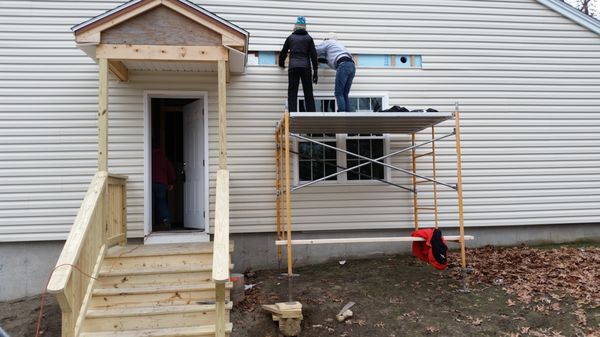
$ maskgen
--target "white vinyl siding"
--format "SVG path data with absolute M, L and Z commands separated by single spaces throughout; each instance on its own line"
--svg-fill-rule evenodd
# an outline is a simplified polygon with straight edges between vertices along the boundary
M 352 91 L 389 95 L 389 105 L 450 111 L 459 100 L 463 114 L 463 163 L 466 226 L 496 226 L 598 222 L 600 215 L 600 36 L 532 0 L 421 0 L 417 1 L 313 0 L 308 1 L 204 0 L 200 5 L 251 32 L 250 50 L 278 51 L 292 27 L 296 15 L 306 15 L 309 31 L 317 42 L 328 32 L 333 30 L 354 54 L 422 55 L 423 69 L 358 68 Z M 0 1 L 0 241 L 52 240 L 65 238 L 96 167 L 97 66 L 75 46 L 70 27 L 118 5 L 123 1 Z M 228 91 L 229 160 L 231 173 L 231 232 L 274 232 L 274 125 L 281 117 L 286 99 L 287 73 L 274 66 L 249 66 L 245 76 L 232 76 Z M 110 102 L 110 171 L 129 175 L 128 203 L 130 236 L 143 236 L 143 90 L 197 90 L 209 92 L 211 196 L 211 219 L 213 214 L 215 165 L 217 156 L 216 76 L 182 73 L 132 72 L 130 84 L 111 81 Z M 342 230 L 412 227 L 412 195 L 374 181 L 350 186 L 315 185 L 293 194 L 294 230 Z M 440 142 L 438 165 L 440 181 L 455 181 L 454 147 L 450 141 Z M 442 226 L 456 226 L 455 193 L 442 187 L 439 201 Z M 330 70 L 321 70 L 317 91 L 333 91 L 334 73 Z M 390 152 L 409 145 L 407 136 L 393 136 Z M 409 157 L 395 158 L 392 163 L 409 169 Z M 408 184 L 411 179 L 393 171 L 393 181 Z M 446 122 L 438 133 L 450 132 L 453 126 Z M 424 157 L 421 172 L 427 173 L 427 161 Z

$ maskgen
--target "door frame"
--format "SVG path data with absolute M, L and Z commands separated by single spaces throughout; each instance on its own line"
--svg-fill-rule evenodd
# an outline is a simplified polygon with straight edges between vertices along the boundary
M 146 90 L 143 92 L 144 114 L 144 240 L 152 233 L 152 196 L 151 159 L 152 145 L 151 132 L 152 134 L 151 123 L 152 118 L 151 111 L 151 98 L 163 98 L 202 99 L 204 104 L 203 123 L 203 137 L 204 141 L 203 154 L 205 164 L 204 167 L 204 209 L 204 232 L 206 232 L 209 226 L 209 150 L 208 145 L 209 141 L 208 122 L 208 91 L 165 90 Z

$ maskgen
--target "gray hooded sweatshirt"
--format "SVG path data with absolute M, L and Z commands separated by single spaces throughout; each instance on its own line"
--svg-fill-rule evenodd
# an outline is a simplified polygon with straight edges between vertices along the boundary
M 337 60 L 344 56 L 352 58 L 352 56 L 344 46 L 336 40 L 330 39 L 331 40 L 326 40 L 322 43 L 316 46 L 317 55 L 326 54 L 327 62 L 329 67 L 336 70 L 336 64 Z

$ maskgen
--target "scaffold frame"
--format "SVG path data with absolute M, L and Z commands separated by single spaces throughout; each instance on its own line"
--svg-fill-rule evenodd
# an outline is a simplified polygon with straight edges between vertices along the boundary
M 460 132 L 460 112 L 458 102 L 453 113 L 398 113 L 390 114 L 386 112 L 354 113 L 291 113 L 286 109 L 282 118 L 277 124 L 275 131 L 276 152 L 275 157 L 275 168 L 277 255 L 280 264 L 283 258 L 282 246 L 286 246 L 287 264 L 287 274 L 290 278 L 293 274 L 293 245 L 351 243 L 388 242 L 409 242 L 420 241 L 424 239 L 413 237 L 340 238 L 292 240 L 291 192 L 319 183 L 369 164 L 376 164 L 412 177 L 412 188 L 404 186 L 385 179 L 374 179 L 383 183 L 400 188 L 413 194 L 413 213 L 415 230 L 419 230 L 419 212 L 432 210 L 435 228 L 439 228 L 438 195 L 438 185 L 456 191 L 457 195 L 459 236 L 444 236 L 447 241 L 457 241 L 460 246 L 461 267 L 466 268 L 465 240 L 473 240 L 473 236 L 465 236 L 464 223 L 464 211 L 462 181 L 462 156 Z M 360 163 L 349 168 L 336 165 L 336 172 L 292 187 L 292 155 L 301 156 L 298 152 L 291 149 L 293 139 L 314 144 L 361 159 Z M 370 158 L 311 138 L 307 135 L 316 133 L 363 133 L 404 134 L 410 135 L 410 146 L 389 153 L 377 158 Z M 436 143 L 454 136 L 456 155 L 456 184 L 451 184 L 440 181 L 437 174 Z M 433 184 L 433 207 L 419 207 L 418 188 L 422 184 Z M 412 171 L 384 162 L 384 160 L 409 151 L 412 161 Z M 417 159 L 426 156 L 432 156 L 432 177 L 417 173 Z M 448 120 L 455 120 L 452 132 L 440 136 L 436 136 L 436 125 Z M 431 139 L 417 143 L 417 133 L 431 128 Z M 417 155 L 417 149 L 431 145 L 431 151 Z

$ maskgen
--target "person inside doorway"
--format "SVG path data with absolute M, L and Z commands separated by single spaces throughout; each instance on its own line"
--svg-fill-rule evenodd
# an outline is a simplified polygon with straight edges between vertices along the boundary
M 328 66 L 336 71 L 335 87 L 334 92 L 338 107 L 338 112 L 351 112 L 352 109 L 350 104 L 349 95 L 354 77 L 356 72 L 355 66 L 352 55 L 350 53 L 337 39 L 337 34 L 332 32 L 328 34 L 321 45 L 316 46 L 316 50 L 319 56 L 324 55 Z
M 153 211 L 165 230 L 171 230 L 171 220 L 172 220 L 167 201 L 168 192 L 173 190 L 176 179 L 176 175 L 173 165 L 165 155 L 161 149 L 159 144 L 153 142 L 152 163 L 152 179 Z
M 287 38 L 279 55 L 279 66 L 285 69 L 285 62 L 289 51 L 288 80 L 288 107 L 290 112 L 297 112 L 297 100 L 298 90 L 300 79 L 302 82 L 306 111 L 312 112 L 316 111 L 312 84 L 318 82 L 318 61 L 314 41 L 308 33 L 306 29 L 306 19 L 302 16 L 298 16 L 293 33 Z M 311 64 L 313 70 L 311 74 Z

